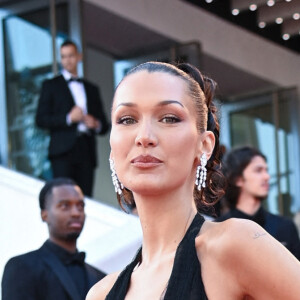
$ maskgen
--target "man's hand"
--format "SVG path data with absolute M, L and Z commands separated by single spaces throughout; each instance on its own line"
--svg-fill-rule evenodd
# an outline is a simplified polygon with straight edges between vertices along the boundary
M 90 129 L 95 129 L 99 128 L 100 124 L 98 120 L 91 115 L 90 114 L 86 114 L 88 115 L 85 115 L 83 120 L 86 126 Z
M 83 120 L 84 116 L 82 109 L 78 106 L 74 106 L 71 110 L 69 114 L 71 122 L 73 123 L 77 123 Z

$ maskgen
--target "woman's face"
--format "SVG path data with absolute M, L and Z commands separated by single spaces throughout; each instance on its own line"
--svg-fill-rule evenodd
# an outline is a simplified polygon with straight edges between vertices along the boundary
M 111 153 L 119 179 L 125 186 L 135 193 L 149 195 L 167 192 L 183 186 L 190 187 L 194 185 L 195 175 L 195 170 L 201 154 L 201 135 L 197 132 L 195 106 L 187 91 L 188 87 L 185 81 L 173 75 L 161 72 L 148 73 L 146 70 L 130 75 L 121 83 L 116 92 L 112 110 L 112 129 L 110 139 L 112 153 Z

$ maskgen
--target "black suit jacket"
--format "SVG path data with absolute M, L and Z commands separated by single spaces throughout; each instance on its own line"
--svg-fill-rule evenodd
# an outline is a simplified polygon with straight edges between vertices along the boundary
M 2 280 L 2 300 L 84 300 L 80 296 L 67 270 L 63 264 L 54 253 L 49 250 L 44 244 L 40 249 L 15 257 L 9 260 L 5 267 Z M 103 278 L 105 274 L 85 263 L 84 267 L 86 271 L 88 282 L 88 288 L 90 288 L 97 282 Z
M 50 131 L 50 142 L 48 154 L 49 158 L 50 158 L 64 154 L 71 150 L 75 142 L 77 134 L 77 124 L 68 125 L 65 118 L 75 104 L 73 97 L 66 81 L 62 75 L 60 75 L 52 79 L 44 81 L 40 97 L 36 115 L 36 125 Z M 83 82 L 87 99 L 87 111 L 101 122 L 102 126 L 99 134 L 103 134 L 107 132 L 109 128 L 109 124 L 104 113 L 99 91 L 97 87 L 85 80 Z M 96 142 L 94 136 L 96 131 L 90 130 L 90 134 L 94 137 L 90 139 L 90 153 L 86 153 L 92 158 L 95 167 L 97 162 Z

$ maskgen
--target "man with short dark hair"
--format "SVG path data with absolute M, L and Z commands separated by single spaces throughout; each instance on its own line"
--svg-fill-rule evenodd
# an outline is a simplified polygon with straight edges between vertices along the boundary
M 50 131 L 50 143 L 48 151 L 48 156 L 50 160 L 53 173 L 53 177 L 68 177 L 74 179 L 81 188 L 84 194 L 88 196 L 92 196 L 94 177 L 94 170 L 97 165 L 97 150 L 95 136 L 97 134 L 105 134 L 109 128 L 109 124 L 104 113 L 98 88 L 87 80 L 78 77 L 77 66 L 81 59 L 81 55 L 78 51 L 76 44 L 71 41 L 66 41 L 60 46 L 61 62 L 63 69 L 60 75 L 44 82 L 42 88 L 36 115 L 36 125 Z
M 84 262 L 85 256 L 85 252 L 78 252 L 76 246 L 77 240 L 83 228 L 85 220 L 84 201 L 84 197 L 80 188 L 72 180 L 65 178 L 57 178 L 47 182 L 40 192 L 39 199 L 42 220 L 47 223 L 49 232 L 49 239 L 44 243 L 40 249 L 21 255 L 11 258 L 6 265 L 2 280 L 2 300 L 83 300 L 89 290 L 94 284 L 105 276 L 105 274 Z
M 252 147 L 246 146 L 234 149 L 225 156 L 222 163 L 222 170 L 227 180 L 228 185 L 225 191 L 225 199 L 230 208 L 229 212 L 217 219 L 217 221 L 223 221 L 230 218 L 240 218 L 249 219 L 257 223 L 288 249 L 300 260 L 300 243 L 298 233 L 295 224 L 287 218 L 269 213 L 262 207 L 262 201 L 268 196 L 270 176 L 268 172 L 268 168 L 266 158 L 260 151 Z

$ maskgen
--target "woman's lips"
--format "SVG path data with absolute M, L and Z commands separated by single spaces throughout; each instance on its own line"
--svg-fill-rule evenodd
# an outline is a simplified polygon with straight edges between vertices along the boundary
M 134 166 L 144 168 L 148 168 L 156 166 L 161 164 L 162 162 L 162 161 L 155 157 L 148 155 L 141 155 L 131 160 L 131 162 Z

